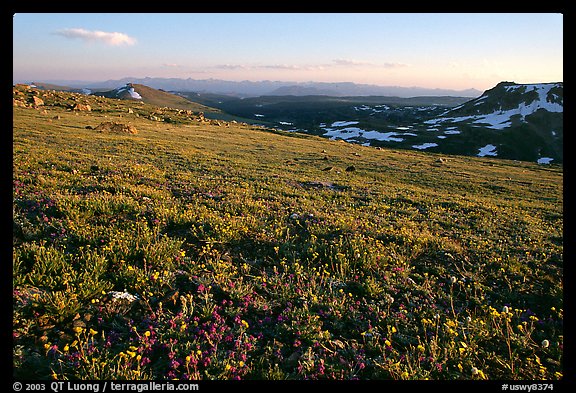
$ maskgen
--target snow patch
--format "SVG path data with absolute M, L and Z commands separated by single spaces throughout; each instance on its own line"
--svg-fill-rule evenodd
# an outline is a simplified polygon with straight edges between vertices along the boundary
M 497 156 L 496 147 L 496 146 L 489 144 L 479 149 L 479 153 L 476 155 L 480 157 L 489 156 Z
M 546 157 L 542 157 L 537 160 L 538 165 L 539 164 L 550 164 L 553 159 L 554 158 Z
M 126 91 L 127 91 L 130 96 L 135 99 L 141 100 L 142 98 L 140 94 L 136 92 L 132 86 L 126 85 L 116 90 L 118 95 L 123 92 Z
M 337 122 L 333 122 L 331 126 L 334 127 L 343 127 L 351 125 L 354 125 L 360 123 L 357 121 L 335 121 Z
M 132 98 L 141 100 L 142 98 L 140 94 L 135 91 L 133 87 L 132 87 L 128 89 L 128 92 Z
M 436 143 L 424 143 L 420 145 L 412 145 L 412 148 L 419 149 L 419 150 L 423 150 L 431 147 L 435 147 L 439 145 Z
M 328 128 L 323 129 L 327 132 L 323 135 L 333 140 L 338 139 L 351 140 L 359 137 L 370 140 L 374 140 L 390 142 L 401 142 L 405 140 L 397 136 L 404 136 L 402 135 L 411 136 L 418 136 L 413 133 L 405 133 L 389 132 L 383 133 L 375 130 L 367 131 L 357 127 L 347 127 L 342 129 Z

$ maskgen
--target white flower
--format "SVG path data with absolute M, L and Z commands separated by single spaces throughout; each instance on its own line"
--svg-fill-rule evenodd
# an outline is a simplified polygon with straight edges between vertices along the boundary
M 451 284 L 455 284 L 457 281 L 456 277 L 452 276 L 450 279 Z
M 549 341 L 545 339 L 546 340 L 543 340 L 541 344 L 543 348 L 548 348 L 549 346 Z
M 128 302 L 132 302 L 138 299 L 138 297 L 127 292 L 126 291 L 122 292 L 115 291 L 112 291 L 107 294 L 112 297 L 113 301 L 115 301 L 119 299 L 124 299 L 128 301 Z
M 503 313 L 508 313 L 509 311 L 509 310 L 508 306 L 504 306 L 502 310 Z
M 472 367 L 471 371 L 472 375 L 476 375 L 480 372 L 479 371 L 476 367 Z
M 468 323 L 468 324 L 472 322 L 472 319 L 469 315 L 466 319 L 466 323 Z

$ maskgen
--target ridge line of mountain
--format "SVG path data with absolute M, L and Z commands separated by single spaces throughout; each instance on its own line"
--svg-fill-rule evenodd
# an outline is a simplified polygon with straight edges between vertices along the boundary
M 461 90 L 437 88 L 429 88 L 414 86 L 409 87 L 397 86 L 386 86 L 370 84 L 362 84 L 351 82 L 314 82 L 272 81 L 268 80 L 258 81 L 233 81 L 217 79 L 167 78 L 148 77 L 142 78 L 127 77 L 119 79 L 100 81 L 54 80 L 46 80 L 45 83 L 68 86 L 74 88 L 87 88 L 92 90 L 113 89 L 128 83 L 141 84 L 157 89 L 172 91 L 212 93 L 244 97 L 252 97 L 264 95 L 294 95 L 299 96 L 308 95 L 349 96 L 393 96 L 404 97 L 427 96 L 451 96 L 478 97 L 482 92 L 473 88 Z

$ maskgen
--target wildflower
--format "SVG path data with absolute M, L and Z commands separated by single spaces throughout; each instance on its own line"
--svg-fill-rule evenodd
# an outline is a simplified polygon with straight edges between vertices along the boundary
M 466 319 L 466 323 L 469 324 L 472 322 L 472 319 L 469 315 Z
M 472 375 L 477 375 L 479 374 L 479 370 L 475 367 L 472 367 L 471 371 Z
M 507 314 L 509 311 L 509 310 L 508 306 L 504 306 L 502 310 L 503 313 Z
M 392 327 L 391 330 L 392 333 L 396 333 L 397 331 L 398 330 L 394 327 Z
M 146 331 L 144 334 L 144 336 L 149 337 L 151 335 L 150 331 Z
M 543 340 L 541 344 L 543 348 L 548 348 L 549 346 L 549 341 L 545 339 L 546 340 Z
M 409 375 L 407 371 L 405 371 L 401 374 L 401 378 L 406 379 L 410 376 Z
M 246 364 L 242 361 L 239 362 L 239 367 L 242 367 Z
M 77 326 L 78 327 L 74 327 L 73 329 L 75 333 L 80 334 L 84 331 L 84 328 Z
M 90 329 L 90 334 L 93 336 L 97 334 L 98 332 L 96 330 L 92 329 Z
M 186 359 L 186 364 L 189 364 L 191 360 L 191 356 L 186 356 L 185 361 Z
M 455 276 L 451 276 L 450 278 L 450 282 L 451 284 L 455 284 L 457 282 L 457 278 Z
M 419 352 L 423 352 L 425 351 L 425 347 L 424 346 L 420 344 L 421 345 L 418 345 L 417 349 Z
M 63 350 L 64 352 L 68 352 L 69 350 L 69 346 L 70 345 L 66 344 Z
M 249 328 L 249 324 L 244 320 L 241 320 L 241 323 L 246 329 Z
M 392 345 L 390 341 L 389 340 L 385 340 L 385 345 L 389 347 Z

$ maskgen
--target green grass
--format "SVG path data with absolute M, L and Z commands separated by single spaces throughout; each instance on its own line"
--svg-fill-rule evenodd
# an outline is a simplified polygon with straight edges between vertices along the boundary
M 170 111 L 170 122 L 148 119 L 156 109 L 144 103 L 128 115 L 129 102 L 89 97 L 92 112 L 71 113 L 60 103 L 68 96 L 63 93 L 39 109 L 13 107 L 13 242 L 14 376 L 18 378 L 55 379 L 560 379 L 563 371 L 563 168 L 497 159 L 435 155 L 428 153 L 366 147 L 232 123 L 210 124 Z M 89 129 L 105 121 L 129 122 L 140 131 L 135 135 L 105 134 Z M 138 296 L 138 301 L 112 300 L 114 290 Z

